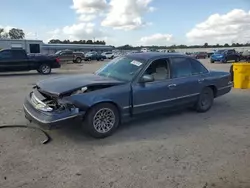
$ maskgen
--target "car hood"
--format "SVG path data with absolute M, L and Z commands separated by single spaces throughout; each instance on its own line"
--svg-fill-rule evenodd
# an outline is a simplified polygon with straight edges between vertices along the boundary
M 44 93 L 52 95 L 57 97 L 65 95 L 83 87 L 98 85 L 116 85 L 124 83 L 124 82 L 113 79 L 112 78 L 104 77 L 94 74 L 83 74 L 81 75 L 67 76 L 57 77 L 49 79 L 43 80 L 37 83 L 35 87 L 41 92 Z

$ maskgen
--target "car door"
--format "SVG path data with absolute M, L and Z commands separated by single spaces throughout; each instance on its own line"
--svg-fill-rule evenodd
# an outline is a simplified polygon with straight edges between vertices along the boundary
M 235 51 L 233 50 L 227 50 L 226 55 L 226 60 L 229 61 L 235 60 L 236 55 L 235 57 Z
M 194 66 L 196 65 L 197 68 L 197 63 L 202 66 L 200 62 L 194 59 L 185 57 L 172 57 L 171 60 L 171 77 L 172 85 L 171 90 L 173 94 L 175 97 L 175 104 L 173 105 L 183 105 L 195 102 L 197 99 L 204 86 L 205 80 L 204 74 L 200 73 L 196 70 Z
M 12 56 L 11 50 L 3 50 L 5 51 L 0 51 L 0 72 L 10 71 L 11 70 L 11 66 L 9 62 L 11 60 Z
M 71 51 L 64 51 L 60 53 L 60 60 L 65 62 L 68 61 L 72 61 L 73 59 L 73 52 Z
M 5 50 L 0 52 L 0 71 L 3 72 L 17 71 L 21 71 L 28 70 L 29 68 L 29 62 L 26 55 L 26 52 L 22 50 Z
M 12 67 L 12 70 L 10 71 L 25 71 L 30 70 L 30 61 L 27 56 L 26 52 L 23 50 L 12 50 L 11 52 L 12 54 L 12 58 L 9 62 L 9 63 Z
M 133 95 L 132 99 L 133 103 L 133 114 L 138 114 L 156 110 L 168 107 L 170 107 L 174 104 L 172 100 L 176 97 L 175 96 L 171 87 L 172 86 L 172 82 L 170 79 L 170 68 L 169 59 L 165 58 L 161 58 L 163 59 L 157 59 L 153 61 L 149 64 L 147 68 L 132 85 L 132 91 Z M 155 78 L 155 80 L 151 82 L 142 83 L 140 82 L 140 78 L 144 75 L 154 75 L 155 70 L 154 70 L 158 63 L 166 66 L 166 70 L 168 70 L 168 73 L 166 73 L 166 77 L 161 79 L 157 78 Z

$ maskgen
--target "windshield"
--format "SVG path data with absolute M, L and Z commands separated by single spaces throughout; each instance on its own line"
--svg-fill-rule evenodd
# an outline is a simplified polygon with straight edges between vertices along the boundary
M 63 51 L 58 51 L 54 54 L 58 55 Z
M 219 50 L 214 53 L 216 54 L 223 54 L 225 50 Z
M 134 77 L 142 68 L 144 63 L 140 61 L 135 60 L 125 57 L 121 57 L 119 58 L 113 59 L 113 60 L 103 67 L 97 71 L 96 72 L 97 75 L 114 78 L 115 79 L 125 81 L 131 81 Z
M 95 52 L 87 52 L 86 55 L 90 55 L 95 54 Z

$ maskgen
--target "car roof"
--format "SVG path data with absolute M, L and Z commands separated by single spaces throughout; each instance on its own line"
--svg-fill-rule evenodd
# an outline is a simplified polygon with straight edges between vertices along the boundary
M 133 59 L 138 59 L 142 60 L 147 61 L 151 59 L 157 58 L 161 58 L 176 57 L 190 57 L 184 54 L 176 53 L 172 53 L 156 52 L 142 52 L 140 53 L 135 53 L 127 54 L 126 56 Z

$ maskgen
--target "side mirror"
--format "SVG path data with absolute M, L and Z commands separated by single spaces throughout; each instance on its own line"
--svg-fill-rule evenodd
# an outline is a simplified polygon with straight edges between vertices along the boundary
M 146 74 L 148 75 L 143 75 L 140 80 L 140 84 L 141 83 L 153 82 L 154 81 L 154 77 L 151 75 L 150 75 Z

